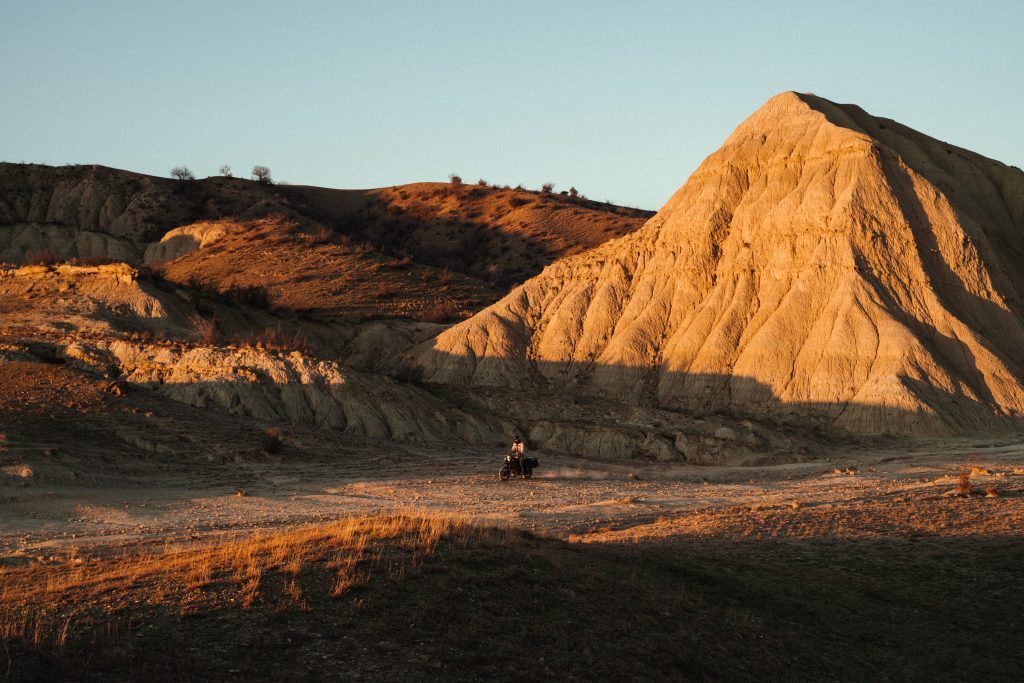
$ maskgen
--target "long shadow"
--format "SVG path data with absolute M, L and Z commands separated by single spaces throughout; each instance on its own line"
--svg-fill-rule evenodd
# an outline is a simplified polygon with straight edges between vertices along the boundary
M 372 575 L 368 583 L 338 598 L 331 598 L 332 573 L 323 566 L 306 566 L 289 585 L 301 592 L 301 602 L 288 597 L 289 578 L 273 570 L 260 577 L 260 598 L 249 610 L 228 603 L 229 590 L 217 601 L 218 584 L 198 591 L 198 608 L 178 599 L 176 588 L 147 608 L 145 599 L 113 615 L 76 623 L 63 649 L 6 637 L 0 655 L 0 675 L 9 680 L 233 680 L 332 679 L 342 674 L 365 680 L 856 680 L 1013 680 L 1024 664 L 1024 632 L 1019 627 L 1024 600 L 1016 582 L 1024 546 L 1012 538 L 736 541 L 731 539 L 683 539 L 635 545 L 569 544 L 550 540 L 468 534 L 441 538 L 438 552 L 416 570 L 406 568 L 400 576 Z M 150 599 L 156 586 L 138 586 L 132 595 Z

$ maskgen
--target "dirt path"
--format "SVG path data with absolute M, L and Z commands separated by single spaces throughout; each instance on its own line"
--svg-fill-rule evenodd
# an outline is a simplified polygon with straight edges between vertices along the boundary
M 854 454 L 809 463 L 759 468 L 704 468 L 605 463 L 539 454 L 542 463 L 533 480 L 496 481 L 499 457 L 468 449 L 442 454 L 432 450 L 381 446 L 356 449 L 334 462 L 272 462 L 209 465 L 203 468 L 127 479 L 123 485 L 50 484 L 10 471 L 0 476 L 0 561 L 66 560 L 69 554 L 111 552 L 132 546 L 210 540 L 221 535 L 332 519 L 338 516 L 407 509 L 461 514 L 558 537 L 626 529 L 658 520 L 733 508 L 759 510 L 826 505 L 839 507 L 912 495 L 938 496 L 953 489 L 961 465 L 969 460 L 974 468 L 972 484 L 980 489 L 995 485 L 1007 496 L 1024 489 L 1024 443 L 966 449 L 956 444 L 912 452 L 894 451 Z

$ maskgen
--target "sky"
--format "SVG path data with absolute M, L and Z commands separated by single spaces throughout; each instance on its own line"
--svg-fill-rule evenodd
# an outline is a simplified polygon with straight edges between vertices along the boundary
M 778 91 L 794 90 L 860 106 L 942 139 L 1019 167 L 1024 161 L 1024 2 L 920 2 L 899 0 L 846 2 L 708 2 L 411 1 L 309 2 L 0 0 L 0 160 L 51 164 L 94 163 L 166 177 L 173 166 L 186 165 L 199 177 L 216 174 L 224 163 L 245 177 L 255 163 L 269 166 L 275 180 L 342 188 L 366 188 L 460 177 L 535 188 L 548 181 L 561 190 L 573 185 L 590 198 L 657 210 L 739 123 Z

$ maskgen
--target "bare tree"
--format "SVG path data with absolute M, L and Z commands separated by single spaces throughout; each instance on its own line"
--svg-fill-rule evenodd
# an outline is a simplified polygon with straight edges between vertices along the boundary
M 554 183 L 543 183 L 541 190 L 543 194 L 549 194 L 553 191 L 554 187 Z
M 219 171 L 219 175 L 230 178 L 233 177 L 232 170 L 230 166 L 225 164 L 220 166 Z
M 261 165 L 255 165 L 252 169 L 252 178 L 262 184 L 272 184 L 271 172 L 268 167 Z
M 195 180 L 195 176 L 187 166 L 176 166 L 170 170 L 170 175 L 175 178 L 182 181 L 190 181 Z
M 577 189 L 574 186 L 569 188 L 568 192 L 570 197 L 577 198 L 579 193 Z

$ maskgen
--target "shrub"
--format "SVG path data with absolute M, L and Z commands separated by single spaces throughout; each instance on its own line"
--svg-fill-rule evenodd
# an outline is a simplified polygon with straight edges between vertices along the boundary
M 266 309 L 270 307 L 271 303 L 271 299 L 268 291 L 266 287 L 257 285 L 246 286 L 246 285 L 233 284 L 222 293 L 234 304 L 239 305 L 247 305 L 255 308 Z M 202 289 L 201 285 L 197 287 L 189 283 L 195 289 Z
M 971 466 L 965 464 L 960 467 L 957 485 L 955 490 L 957 494 L 964 495 L 971 495 L 973 492 L 973 488 L 970 482 L 972 471 Z
M 442 272 L 439 278 L 439 282 L 444 285 L 448 285 L 453 282 L 454 276 L 450 269 L 445 268 Z
M 279 453 L 283 444 L 282 437 L 283 433 L 280 427 L 270 427 L 264 431 L 262 443 L 263 449 L 267 454 L 275 454 Z
M 461 176 L 454 174 L 449 175 L 450 184 L 454 187 L 460 187 L 463 182 Z
M 268 167 L 261 165 L 255 165 L 252 169 L 251 173 L 254 180 L 262 184 L 273 184 L 271 176 L 271 172 Z
M 554 187 L 554 183 L 544 183 L 541 188 L 541 192 L 544 194 L 549 194 L 553 191 Z
M 28 250 L 25 254 L 25 265 L 35 265 L 50 266 L 61 262 L 50 249 L 46 248 Z
M 401 268 L 410 265 L 413 260 L 410 255 L 406 255 L 400 258 L 392 258 L 387 260 L 384 265 L 390 268 Z
M 258 332 L 243 337 L 236 340 L 240 344 L 277 351 L 296 351 L 307 354 L 311 352 L 312 348 L 307 338 L 298 331 L 285 331 L 280 324 L 278 326 L 265 328 Z
M 577 198 L 579 195 L 578 191 L 574 186 L 569 188 L 568 192 L 569 196 L 573 198 Z
M 170 174 L 172 177 L 182 181 L 190 181 L 195 180 L 195 176 L 187 166 L 177 166 L 171 169 Z
M 450 321 L 455 315 L 457 310 L 454 304 L 448 300 L 437 302 L 425 311 L 423 317 L 425 321 L 436 323 L 442 323 Z
M 220 166 L 219 171 L 219 175 L 230 178 L 233 177 L 232 170 L 230 166 L 225 164 Z
M 333 233 L 326 227 L 320 224 L 318 224 L 311 233 L 306 233 L 306 239 L 309 244 L 313 245 L 329 243 L 333 237 Z
M 399 362 L 397 366 L 390 373 L 392 377 L 400 381 L 410 383 L 419 383 L 423 380 L 424 369 L 410 358 L 404 357 Z
M 220 343 L 220 334 L 215 317 L 207 318 L 198 314 L 193 314 L 188 320 L 197 333 L 202 344 L 214 346 Z
M 523 197 L 513 197 L 509 199 L 510 205 L 514 207 L 520 207 L 529 204 L 533 201 L 531 198 Z
M 477 185 L 481 187 L 486 187 L 487 185 L 487 181 L 481 178 L 477 181 Z
M 385 283 L 381 283 L 374 288 L 370 293 L 374 299 L 379 300 L 393 298 L 397 292 L 396 288 L 389 284 Z

